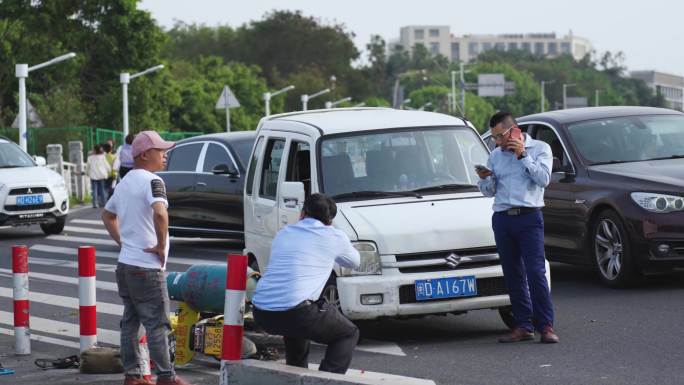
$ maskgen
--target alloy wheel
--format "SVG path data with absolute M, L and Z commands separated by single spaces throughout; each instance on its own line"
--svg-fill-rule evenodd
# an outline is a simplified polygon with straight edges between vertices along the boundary
M 594 245 L 595 255 L 599 269 L 604 278 L 611 281 L 616 279 L 621 272 L 623 251 L 624 247 L 619 228 L 610 218 L 603 218 L 597 227 Z

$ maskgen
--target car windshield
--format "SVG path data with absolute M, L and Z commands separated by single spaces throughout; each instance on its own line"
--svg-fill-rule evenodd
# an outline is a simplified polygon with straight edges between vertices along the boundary
M 447 128 L 416 128 L 409 130 L 386 130 L 375 133 L 324 138 L 321 143 L 321 158 L 322 190 L 330 196 L 366 196 L 370 197 L 399 196 L 399 192 L 421 192 L 405 195 L 418 197 L 431 192 L 452 192 L 458 190 L 475 190 L 477 178 L 474 165 L 486 163 L 488 156 L 487 150 L 473 130 L 466 127 L 449 127 Z
M 568 125 L 570 135 L 581 156 L 590 164 L 600 164 L 626 162 L 684 157 L 684 115 L 644 115 L 596 120 L 576 123 Z
M 18 146 L 13 143 L 0 139 L 0 168 L 29 167 L 35 166 L 35 164 L 30 156 L 23 151 Z

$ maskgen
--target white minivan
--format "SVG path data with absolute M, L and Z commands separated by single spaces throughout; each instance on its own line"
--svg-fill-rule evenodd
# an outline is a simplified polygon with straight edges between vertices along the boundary
M 487 164 L 488 150 L 471 124 L 459 118 L 437 113 L 379 108 L 318 110 L 277 115 L 263 118 L 259 124 L 244 189 L 245 254 L 249 256 L 252 267 L 263 270 L 267 267 L 273 238 L 282 227 L 297 222 L 305 197 L 312 193 L 325 193 L 337 202 L 338 212 L 333 225 L 347 234 L 361 255 L 361 267 L 357 270 L 336 267 L 322 294 L 327 300 L 336 304 L 349 319 L 356 320 L 454 313 L 458 314 L 477 309 L 497 309 L 508 327 L 514 322 L 491 227 L 492 199 L 483 196 L 476 187 L 475 164 Z

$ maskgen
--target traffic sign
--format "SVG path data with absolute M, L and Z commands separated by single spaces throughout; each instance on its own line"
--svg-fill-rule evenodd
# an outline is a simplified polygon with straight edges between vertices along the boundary
M 218 109 L 233 108 L 240 107 L 240 103 L 231 90 L 229 86 L 225 85 L 223 91 L 220 96 L 216 104 L 215 108 Z

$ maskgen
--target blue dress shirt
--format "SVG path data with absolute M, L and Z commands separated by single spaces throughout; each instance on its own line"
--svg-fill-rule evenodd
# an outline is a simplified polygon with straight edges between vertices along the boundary
M 325 225 L 321 222 L 312 218 L 304 218 L 295 224 L 286 226 L 278 232 L 273 241 L 271 253 L 267 268 L 265 273 L 258 282 L 252 302 L 259 310 L 274 311 L 280 311 L 289 310 L 305 300 L 315 301 L 319 298 L 336 262 L 343 267 L 358 268 L 360 264 L 360 257 L 358 251 L 354 249 L 347 235 L 334 227 Z
M 492 170 L 493 175 L 478 181 L 478 186 L 481 192 L 486 196 L 495 198 L 493 206 L 493 210 L 497 212 L 504 211 L 514 207 L 543 207 L 545 186 L 549 185 L 553 161 L 551 149 L 547 143 L 533 139 L 525 133 L 525 150 L 527 156 L 519 160 L 514 152 L 498 147 L 493 150 L 486 165 Z

